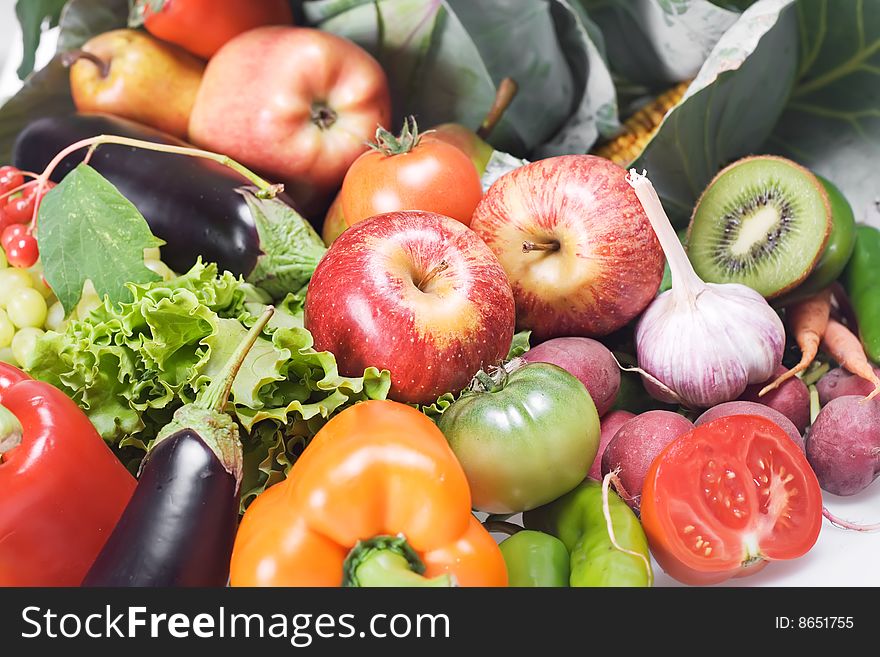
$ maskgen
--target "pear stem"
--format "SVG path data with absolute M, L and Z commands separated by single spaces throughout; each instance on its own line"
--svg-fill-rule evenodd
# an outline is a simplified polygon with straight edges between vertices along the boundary
M 478 129 L 475 134 L 482 139 L 486 139 L 494 129 L 513 100 L 518 91 L 518 85 L 512 78 L 506 77 L 499 84 L 494 101 Z
M 93 53 L 80 49 L 67 52 L 62 55 L 62 66 L 69 67 L 80 60 L 86 60 L 98 67 L 101 78 L 106 79 L 110 73 L 110 62 L 99 57 Z

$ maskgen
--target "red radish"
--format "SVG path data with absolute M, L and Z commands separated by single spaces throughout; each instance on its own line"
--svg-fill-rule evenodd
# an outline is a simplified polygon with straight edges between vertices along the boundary
M 637 415 L 626 410 L 613 410 L 602 417 L 600 423 L 600 432 L 599 445 L 596 457 L 589 471 L 588 476 L 593 479 L 598 480 L 602 480 L 601 465 L 604 452 L 607 446 L 621 426 Z
M 686 417 L 670 411 L 656 410 L 646 412 L 631 419 L 620 427 L 603 452 L 602 461 L 602 476 L 619 469 L 618 477 L 625 490 L 618 491 L 623 499 L 636 511 L 639 507 L 642 488 L 646 474 L 653 460 L 667 445 L 680 436 L 689 432 L 695 427 Z
M 849 371 L 865 379 L 873 384 L 872 392 L 867 395 L 866 399 L 873 399 L 880 391 L 880 379 L 873 371 L 858 337 L 842 324 L 832 319 L 828 323 L 822 343 L 823 348 L 842 366 Z
M 833 494 L 845 496 L 856 494 L 873 482 L 880 473 L 880 401 L 871 401 L 859 396 L 845 396 L 834 399 L 822 409 L 812 427 L 807 445 L 807 457 L 823 489 Z
M 830 370 L 817 382 L 816 387 L 818 392 L 820 405 L 824 406 L 834 399 L 844 396 L 855 395 L 865 397 L 873 391 L 874 386 L 870 381 L 849 372 L 839 367 Z M 880 376 L 880 367 L 873 366 L 874 375 Z
M 798 445 L 802 452 L 805 448 L 803 437 L 791 420 L 777 410 L 763 404 L 746 401 L 737 401 L 720 404 L 706 411 L 694 422 L 696 427 L 719 418 L 737 415 L 755 415 L 766 418 L 774 422 L 789 435 L 793 442 Z
M 566 370 L 582 382 L 592 397 L 601 418 L 613 405 L 619 389 L 621 380 L 620 370 L 611 352 L 601 343 L 590 338 L 574 337 L 564 337 L 549 340 L 540 344 L 523 354 L 522 358 L 528 362 L 542 362 L 554 364 Z
M 748 401 L 762 404 L 780 412 L 792 422 L 800 434 L 804 433 L 809 424 L 810 416 L 810 395 L 809 390 L 805 383 L 798 377 L 793 377 L 786 380 L 773 390 L 761 396 L 760 392 L 768 382 L 764 382 L 748 386 L 743 394 L 739 397 L 739 401 Z M 773 374 L 774 380 L 788 371 L 784 366 L 779 365 Z

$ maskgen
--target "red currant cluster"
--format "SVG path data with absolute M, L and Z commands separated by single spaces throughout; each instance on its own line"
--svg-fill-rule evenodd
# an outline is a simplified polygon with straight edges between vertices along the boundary
M 18 268 L 29 268 L 37 261 L 39 254 L 36 240 L 32 233 L 33 222 L 40 200 L 55 184 L 49 181 L 37 196 L 37 180 L 25 181 L 27 174 L 12 166 L 0 166 L 0 244 L 5 252 L 6 258 L 11 265 Z

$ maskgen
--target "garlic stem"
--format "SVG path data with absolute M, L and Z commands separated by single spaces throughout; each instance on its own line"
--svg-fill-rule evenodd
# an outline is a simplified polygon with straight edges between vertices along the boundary
M 706 285 L 695 272 L 671 224 L 653 185 L 647 177 L 645 170 L 640 174 L 634 169 L 630 169 L 627 180 L 634 190 L 644 209 L 665 255 L 670 268 L 673 294 L 677 291 L 693 296 L 697 290 Z

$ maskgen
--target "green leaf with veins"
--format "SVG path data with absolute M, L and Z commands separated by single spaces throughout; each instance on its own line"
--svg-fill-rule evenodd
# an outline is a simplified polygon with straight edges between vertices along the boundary
M 877 168 L 880 161 L 880 0 L 853 0 L 846 2 L 823 0 L 799 0 L 798 19 L 801 42 L 798 80 L 785 111 L 768 143 L 769 149 L 792 158 L 835 183 L 844 193 L 852 205 L 858 220 L 880 227 L 880 211 L 875 203 L 880 197 Z
M 542 155 L 586 151 L 598 135 L 597 116 L 609 121 L 609 113 L 600 108 L 614 103 L 614 88 L 598 47 L 590 41 L 590 31 L 568 0 L 530 2 L 499 0 L 310 0 L 302 4 L 307 18 L 321 29 L 350 38 L 376 57 L 388 74 L 395 111 L 394 125 L 400 125 L 404 116 L 415 114 L 423 128 L 446 122 L 456 122 L 476 130 L 493 101 L 499 81 L 509 76 L 520 85 L 517 96 L 488 139 L 495 148 L 523 156 L 546 142 L 554 142 L 542 151 Z
M 100 297 L 107 295 L 113 303 L 131 299 L 127 283 L 144 283 L 159 280 L 159 276 L 144 266 L 144 249 L 159 246 L 165 243 L 152 235 L 146 221 L 134 205 L 94 169 L 81 163 L 44 197 L 40 205 L 37 226 L 37 239 L 45 277 L 68 315 L 80 299 L 85 282 L 90 279 Z
M 659 129 L 632 166 L 640 170 L 645 168 L 676 228 L 686 224 L 697 198 L 719 169 L 735 159 L 760 150 L 772 132 L 785 107 L 797 73 L 798 28 L 794 0 L 759 0 L 722 36 L 690 86 L 683 100 L 666 115 Z

